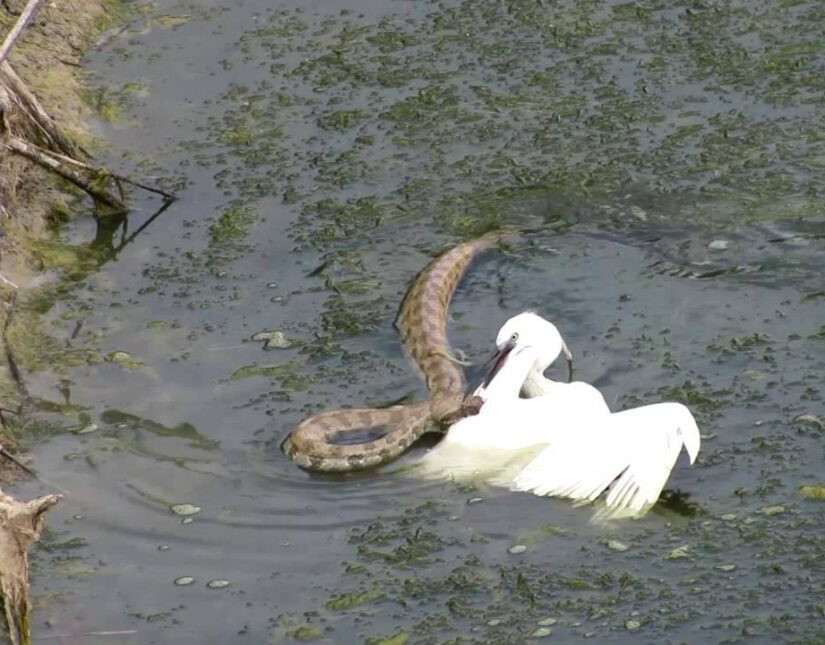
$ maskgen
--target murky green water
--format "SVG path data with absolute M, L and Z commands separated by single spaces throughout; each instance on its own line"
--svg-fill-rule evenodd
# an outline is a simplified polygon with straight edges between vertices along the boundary
M 177 643 L 338 642 L 439 643 L 549 640 L 623 643 L 822 642 L 825 503 L 800 496 L 798 486 L 823 483 L 825 300 L 823 293 L 825 128 L 823 8 L 819 2 L 452 2 L 294 3 L 302 9 L 256 0 L 224 4 L 161 1 L 89 57 L 102 105 L 116 105 L 123 118 L 99 129 L 113 143 L 108 162 L 129 172 L 163 177 L 183 198 L 132 238 L 159 205 L 142 194 L 125 230 L 96 231 L 91 219 L 80 220 L 63 238 L 72 245 L 93 250 L 45 315 L 54 340 L 27 379 L 50 419 L 70 429 L 35 447 L 36 466 L 70 495 L 49 520 L 54 531 L 34 556 L 35 634 L 84 643 L 88 632 L 135 630 L 94 642 Z M 388 402 L 424 390 L 401 350 L 391 322 L 410 279 L 438 250 L 497 223 L 547 229 L 502 253 L 490 253 L 474 265 L 453 302 L 450 340 L 477 361 L 488 356 L 496 329 L 511 314 L 531 307 L 558 323 L 578 358 L 578 375 L 602 388 L 613 408 L 676 398 L 691 406 L 706 437 L 697 466 L 679 463 L 669 484 L 668 501 L 643 520 L 606 528 L 588 525 L 590 513 L 564 502 L 482 488 L 471 490 L 417 481 L 402 472 L 421 450 L 379 473 L 339 478 L 307 475 L 285 459 L 277 447 L 295 422 L 317 409 Z M 253 334 L 281 330 L 290 347 L 265 350 Z M 27 497 L 50 488 L 28 482 L 17 493 Z

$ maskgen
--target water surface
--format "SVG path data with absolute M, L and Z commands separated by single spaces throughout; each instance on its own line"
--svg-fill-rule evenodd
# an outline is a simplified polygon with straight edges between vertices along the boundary
M 80 218 L 62 238 L 79 259 L 63 289 L 40 304 L 51 341 L 28 363 L 28 381 L 47 419 L 66 429 L 34 448 L 37 468 L 70 494 L 49 519 L 52 531 L 34 556 L 35 635 L 85 643 L 89 632 L 124 631 L 94 642 L 382 642 L 522 642 L 547 636 L 562 642 L 817 642 L 821 641 L 825 505 L 800 496 L 798 486 L 821 484 L 825 307 L 821 279 L 825 230 L 822 204 L 823 123 L 822 6 L 815 2 L 709 4 L 689 2 L 528 2 L 218 3 L 163 0 L 145 10 L 88 56 L 98 104 L 121 116 L 96 128 L 112 144 L 101 160 L 130 173 L 157 176 L 182 198 L 132 238 L 160 204 L 139 193 L 126 230 Z M 402 352 L 391 322 L 411 278 L 442 248 L 503 223 L 543 231 L 474 262 L 451 307 L 450 340 L 478 364 L 489 354 L 496 329 L 511 315 L 530 307 L 556 322 L 577 357 L 577 376 L 598 385 L 613 409 L 668 399 L 689 404 L 705 436 L 697 466 L 679 460 L 663 502 L 644 521 L 592 526 L 588 509 L 508 491 L 419 482 L 407 471 L 424 445 L 381 472 L 341 477 L 307 475 L 285 459 L 278 447 L 294 423 L 317 410 L 424 396 L 423 386 Z M 282 330 L 291 347 L 268 350 L 250 337 L 264 330 Z M 43 482 L 20 485 L 22 497 L 53 490 Z M 180 503 L 201 508 L 187 519 L 170 510 Z

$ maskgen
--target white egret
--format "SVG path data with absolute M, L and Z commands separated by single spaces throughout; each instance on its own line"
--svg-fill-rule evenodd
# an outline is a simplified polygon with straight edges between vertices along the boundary
M 528 311 L 507 321 L 497 336 L 497 355 L 483 384 L 475 393 L 486 400 L 479 414 L 452 425 L 443 441 L 421 461 L 424 475 L 448 475 L 454 478 L 483 478 L 491 483 L 522 491 L 569 498 L 584 504 L 596 500 L 606 491 L 605 508 L 596 515 L 601 518 L 640 517 L 656 502 L 683 446 L 693 464 L 700 446 L 699 431 L 689 409 L 678 403 L 659 403 L 611 414 L 600 392 L 586 383 L 558 383 L 545 378 L 542 372 L 563 352 L 570 355 L 555 325 Z M 533 398 L 520 398 L 519 393 Z
M 544 377 L 544 372 L 563 352 L 570 363 L 572 356 L 556 327 L 551 323 L 532 313 L 525 313 L 508 321 L 498 334 L 496 344 L 499 350 L 492 360 L 488 375 L 474 394 L 485 400 L 481 413 L 461 420 L 450 427 L 444 439 L 427 454 L 417 466 L 418 473 L 427 477 L 449 477 L 455 480 L 482 479 L 498 485 L 510 486 L 515 476 L 547 445 L 557 429 L 564 430 L 573 422 L 597 416 L 608 416 L 610 411 L 601 393 L 591 385 L 583 382 L 561 383 Z M 551 426 L 537 427 L 533 420 L 526 423 L 519 422 L 521 418 L 547 418 L 545 408 L 552 408 Z

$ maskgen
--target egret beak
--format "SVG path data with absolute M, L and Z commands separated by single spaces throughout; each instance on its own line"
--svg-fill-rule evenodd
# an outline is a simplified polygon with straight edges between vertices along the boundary
M 510 353 L 516 346 L 516 342 L 510 339 L 500 348 L 496 352 L 487 364 L 487 372 L 481 384 L 481 388 L 486 388 L 504 365 Z
M 573 359 L 572 354 L 562 339 L 562 351 L 564 354 L 567 361 L 568 371 L 568 383 L 572 382 L 573 378 Z

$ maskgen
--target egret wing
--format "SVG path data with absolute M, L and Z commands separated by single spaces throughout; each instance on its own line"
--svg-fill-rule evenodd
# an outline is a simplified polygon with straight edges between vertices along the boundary
M 699 434 L 692 416 L 687 409 L 679 404 L 668 403 L 645 406 L 617 413 L 598 421 L 598 425 L 578 429 L 575 435 L 553 444 L 541 452 L 515 479 L 513 488 L 538 494 L 571 498 L 585 503 L 594 501 L 607 489 L 606 508 L 598 514 L 601 519 L 642 516 L 656 502 L 668 478 L 683 445 L 687 447 L 692 463 L 699 447 Z

